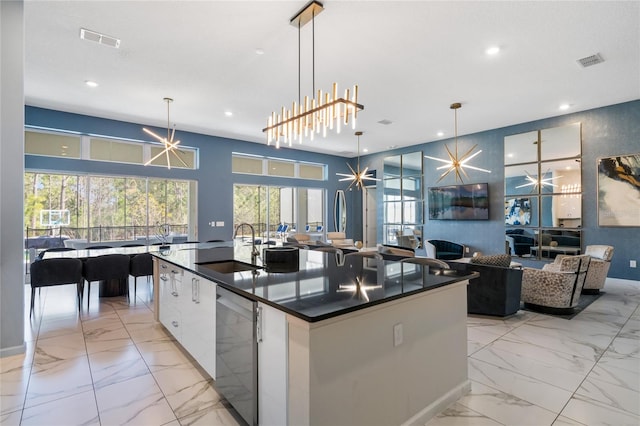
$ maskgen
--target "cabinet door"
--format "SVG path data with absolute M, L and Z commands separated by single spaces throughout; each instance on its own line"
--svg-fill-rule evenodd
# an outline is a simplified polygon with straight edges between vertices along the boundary
M 159 280 L 159 320 L 170 333 L 179 341 L 181 337 L 181 318 L 179 306 L 180 296 L 182 292 L 182 274 L 181 269 L 162 261 L 159 266 L 159 271 L 160 275 Z
M 259 302 L 258 307 L 259 312 L 258 317 L 259 336 L 258 357 L 258 386 L 259 418 L 261 424 L 287 425 L 287 376 L 288 360 L 287 353 L 288 337 L 286 316 L 283 312 Z
M 180 306 L 182 322 L 182 337 L 181 344 L 210 376 L 215 379 L 215 322 L 216 284 L 197 275 L 185 272 L 183 285 L 184 291 Z

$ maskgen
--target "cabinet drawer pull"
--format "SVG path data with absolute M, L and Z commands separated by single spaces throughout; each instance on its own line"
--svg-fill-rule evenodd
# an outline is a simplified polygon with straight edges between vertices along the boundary
M 168 281 L 168 278 L 166 276 L 162 275 L 160 276 L 160 280 L 164 281 Z
M 174 321 L 171 322 L 172 326 L 177 328 L 179 326 L 178 322 L 174 320 Z
M 195 279 L 196 285 L 196 295 L 194 301 L 197 304 L 201 303 L 200 302 L 200 279 Z
M 159 266 L 163 269 L 167 269 L 167 265 L 166 264 L 162 264 Z
M 171 294 L 172 296 L 177 297 L 179 296 L 178 292 L 176 291 L 172 291 Z

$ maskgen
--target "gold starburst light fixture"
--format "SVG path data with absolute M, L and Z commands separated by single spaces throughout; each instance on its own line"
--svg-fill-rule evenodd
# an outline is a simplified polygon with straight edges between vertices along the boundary
M 449 159 L 443 159 L 424 155 L 426 158 L 444 163 L 446 164 L 435 169 L 438 170 L 446 169 L 439 178 L 437 182 L 439 182 L 451 172 L 455 170 L 455 178 L 457 183 L 459 179 L 464 184 L 463 175 L 468 178 L 465 168 L 485 172 L 492 173 L 488 170 L 476 167 L 467 164 L 470 160 L 482 152 L 482 149 L 472 154 L 478 144 L 474 144 L 464 155 L 460 156 L 458 150 L 457 112 L 458 109 L 462 107 L 461 103 L 453 103 L 449 107 L 454 110 L 455 140 L 455 150 L 452 152 L 446 144 L 445 146 Z
M 324 10 L 323 5 L 316 1 L 311 1 L 293 17 L 290 20 L 290 24 L 298 28 L 298 101 L 292 103 L 291 109 L 287 109 L 283 106 L 278 114 L 274 111 L 268 118 L 267 125 L 262 131 L 267 133 L 267 144 L 275 143 L 276 148 L 280 147 L 281 141 L 291 146 L 293 141 L 297 140 L 302 144 L 302 139 L 309 137 L 312 141 L 315 134 L 322 132 L 322 136 L 326 137 L 327 129 L 334 130 L 339 133 L 342 125 L 348 125 L 350 121 L 355 130 L 357 112 L 365 107 L 358 103 L 358 86 L 354 84 L 352 92 L 347 88 L 343 97 L 338 97 L 338 88 L 337 83 L 333 83 L 331 92 L 315 91 L 315 17 Z M 300 94 L 300 28 L 309 22 L 312 22 L 312 49 L 313 83 L 312 98 L 305 96 L 303 101 Z
M 190 167 L 177 155 L 177 147 L 180 143 L 180 140 L 174 141 L 175 131 L 175 123 L 172 131 L 170 125 L 170 104 L 174 99 L 166 97 L 163 99 L 167 104 L 167 137 L 163 138 L 147 128 L 143 128 L 143 131 L 152 136 L 164 144 L 164 150 L 149 160 L 143 165 L 147 166 L 162 155 L 166 155 L 167 164 L 167 168 L 171 170 L 170 153 L 182 163 L 186 168 Z
M 368 166 L 363 169 L 365 170 L 360 170 L 360 158 L 359 154 L 360 146 L 360 137 L 363 133 L 362 131 L 358 131 L 354 133 L 357 137 L 357 168 L 355 171 L 348 162 L 347 164 L 352 174 L 336 173 L 337 176 L 343 176 L 343 178 L 338 180 L 341 182 L 344 181 L 351 181 L 347 189 L 351 188 L 355 184 L 357 189 L 359 190 L 363 188 L 365 184 L 364 181 L 366 180 L 377 181 L 381 180 L 374 177 L 373 178 L 373 174 L 367 174 Z

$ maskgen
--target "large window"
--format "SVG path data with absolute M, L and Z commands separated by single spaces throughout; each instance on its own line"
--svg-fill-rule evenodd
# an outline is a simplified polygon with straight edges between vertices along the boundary
M 315 232 L 320 226 L 324 231 L 325 190 L 321 189 L 251 185 L 234 185 L 234 227 L 243 222 L 253 225 L 257 235 L 267 239 L 285 236 L 277 232 L 280 225 L 287 225 L 286 234 Z
M 25 237 L 35 244 L 31 239 L 40 237 L 40 243 L 46 241 L 48 246 L 61 245 L 63 238 L 84 239 L 89 241 L 130 240 L 157 236 L 160 224 L 169 224 L 173 234 L 184 235 L 194 238 L 189 216 L 189 207 L 195 187 L 195 182 L 134 177 L 78 175 L 26 172 L 24 180 L 24 213 Z M 57 243 L 42 237 L 58 239 Z

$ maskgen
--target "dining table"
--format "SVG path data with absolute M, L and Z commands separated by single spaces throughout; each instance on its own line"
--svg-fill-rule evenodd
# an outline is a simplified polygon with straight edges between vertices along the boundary
M 64 251 L 45 251 L 41 259 L 62 258 L 77 258 L 83 260 L 94 257 L 111 254 L 122 254 L 132 256 L 144 253 L 159 253 L 171 251 L 182 250 L 202 249 L 228 246 L 232 241 L 225 242 L 203 243 L 186 243 L 166 245 L 145 245 L 130 247 L 116 247 L 93 249 L 80 249 Z M 117 280 L 99 280 L 99 297 L 110 297 L 123 296 L 127 295 L 127 281 Z

